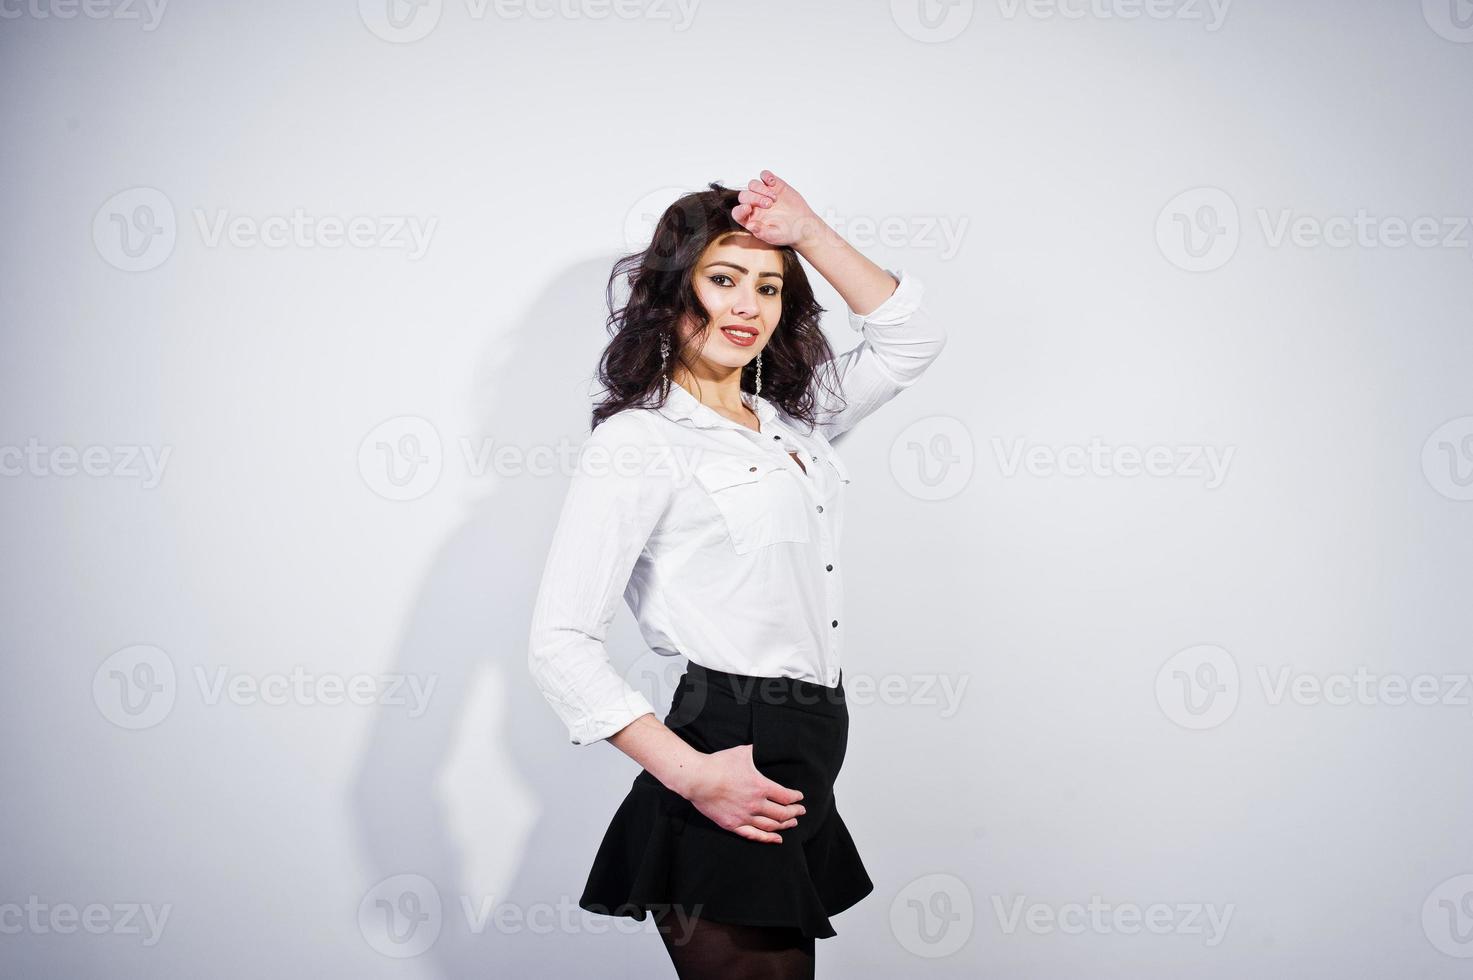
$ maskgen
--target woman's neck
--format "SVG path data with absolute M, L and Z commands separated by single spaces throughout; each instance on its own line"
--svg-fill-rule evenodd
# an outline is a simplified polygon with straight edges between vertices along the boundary
M 755 417 L 755 413 L 748 406 L 740 386 L 740 372 L 734 372 L 729 380 L 696 379 L 687 372 L 673 375 L 672 379 L 699 401 L 722 414 L 734 419 Z

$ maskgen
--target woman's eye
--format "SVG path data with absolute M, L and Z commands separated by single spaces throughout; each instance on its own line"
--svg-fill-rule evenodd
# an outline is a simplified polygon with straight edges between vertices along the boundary
M 733 281 L 727 274 L 714 274 L 709 277 L 711 281 L 720 285 L 725 285 Z M 775 296 L 780 294 L 780 288 L 767 283 L 761 288 L 768 291 L 763 295 Z

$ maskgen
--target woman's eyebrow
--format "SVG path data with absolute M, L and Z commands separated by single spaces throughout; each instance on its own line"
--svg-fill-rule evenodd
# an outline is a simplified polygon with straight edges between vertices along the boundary
M 737 264 L 722 260 L 710 262 L 706 268 L 710 268 L 717 265 L 723 265 L 728 266 L 737 270 L 744 274 L 749 273 L 748 269 Z M 759 274 L 759 277 L 775 277 L 779 279 L 783 278 L 780 272 L 764 272 Z

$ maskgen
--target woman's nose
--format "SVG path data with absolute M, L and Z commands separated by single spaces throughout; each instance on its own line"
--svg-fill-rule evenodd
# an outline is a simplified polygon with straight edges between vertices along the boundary
M 744 316 L 754 315 L 758 310 L 757 300 L 755 292 L 745 292 L 734 300 L 732 309 L 733 313 Z

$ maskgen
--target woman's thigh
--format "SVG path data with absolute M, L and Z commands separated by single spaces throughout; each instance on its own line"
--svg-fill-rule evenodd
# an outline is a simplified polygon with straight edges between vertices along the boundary
M 667 911 L 657 911 L 654 918 L 680 980 L 812 980 L 815 974 L 815 939 L 804 936 L 797 927 L 757 926 L 729 923 L 698 917 L 679 917 Z

